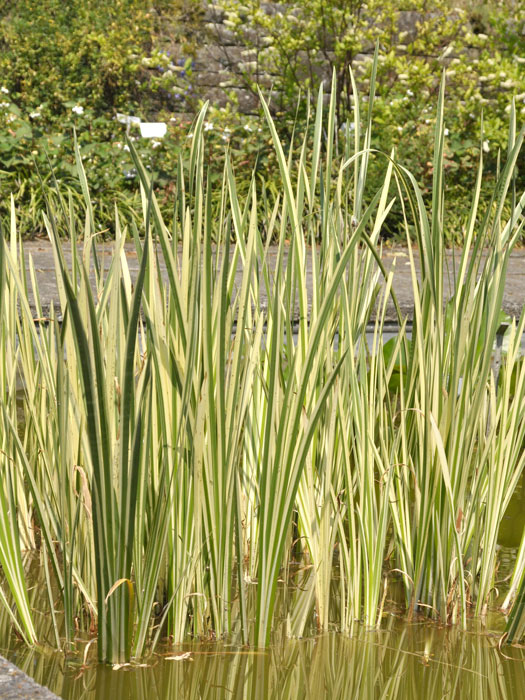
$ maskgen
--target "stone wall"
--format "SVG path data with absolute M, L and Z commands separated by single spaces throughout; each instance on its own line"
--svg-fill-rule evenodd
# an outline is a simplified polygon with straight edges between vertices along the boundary
M 193 95 L 209 100 L 218 107 L 225 107 L 232 97 L 240 112 L 248 114 L 258 112 L 258 97 L 247 85 L 246 74 L 246 64 L 255 63 L 255 69 L 249 72 L 251 78 L 264 88 L 270 88 L 273 82 L 273 75 L 260 71 L 257 59 L 257 46 L 262 47 L 262 42 L 255 29 L 246 28 L 245 33 L 251 45 L 250 47 L 243 44 L 238 35 L 231 31 L 225 22 L 225 14 L 219 6 L 220 0 L 209 0 L 204 8 L 203 31 L 197 42 L 197 47 L 192 67 L 191 82 Z M 397 33 L 403 33 L 403 44 L 412 43 L 417 37 L 417 22 L 421 17 L 420 13 L 413 11 L 401 11 L 398 18 Z M 329 60 L 316 62 L 314 68 L 316 76 L 324 81 L 327 90 L 331 79 L 331 69 Z M 352 62 L 353 66 L 371 59 L 375 47 L 371 44 L 355 56 Z M 289 11 L 289 5 L 273 3 L 261 3 L 261 7 L 269 14 Z M 180 112 L 191 112 L 191 105 L 183 99 L 180 104 Z M 323 53 L 330 59 L 330 50 L 328 50 Z
M 257 111 L 258 101 L 252 90 L 243 86 L 244 65 L 252 58 L 251 48 L 242 43 L 237 35 L 229 29 L 225 22 L 224 12 L 218 8 L 216 2 L 209 2 L 205 7 L 203 44 L 198 48 L 194 62 L 192 78 L 198 92 L 217 106 L 225 106 L 229 99 L 228 94 L 233 95 L 240 112 L 249 114 Z M 272 81 L 271 75 L 255 72 L 255 78 L 261 86 L 269 86 Z M 287 11 L 284 5 L 266 3 L 262 4 L 266 12 Z M 246 29 L 246 37 L 257 46 L 259 38 L 255 29 Z

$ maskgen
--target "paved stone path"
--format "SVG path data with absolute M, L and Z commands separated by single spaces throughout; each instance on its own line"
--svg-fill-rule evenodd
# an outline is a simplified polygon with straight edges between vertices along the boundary
M 38 684 L 23 672 L 7 660 L 0 656 L 0 700 L 60 700 L 59 697 L 46 688 Z
M 58 296 L 55 281 L 54 263 L 50 243 L 45 239 L 39 239 L 25 243 L 26 254 L 33 257 L 44 313 L 48 310 L 50 302 L 58 303 Z M 411 318 L 413 301 L 408 251 L 402 247 L 384 248 L 382 258 L 386 269 L 390 269 L 395 262 L 396 267 L 393 286 L 403 314 Z M 511 255 L 508 269 L 503 306 L 504 310 L 512 316 L 519 316 L 525 304 L 525 249 L 516 249 Z M 459 251 L 446 251 L 445 294 L 451 295 L 454 265 L 457 269 L 459 257 Z M 126 253 L 132 275 L 138 271 L 138 261 L 133 244 L 126 244 Z M 112 244 L 106 243 L 100 247 L 100 262 L 108 268 L 112 254 Z M 309 253 L 307 261 L 307 282 L 311 288 L 311 257 Z M 387 321 L 395 322 L 397 319 L 391 303 L 387 313 Z M 270 266 L 275 264 L 277 249 L 271 248 L 269 254 Z M 414 255 L 418 276 L 420 267 L 419 255 L 415 251 Z M 65 242 L 64 247 L 66 259 L 70 259 L 70 246 Z M 260 302 L 262 307 L 266 307 L 267 301 L 263 291 Z M 30 303 L 34 306 L 30 290 Z

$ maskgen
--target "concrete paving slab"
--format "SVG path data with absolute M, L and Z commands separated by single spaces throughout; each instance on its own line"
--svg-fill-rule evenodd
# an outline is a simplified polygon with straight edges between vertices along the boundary
M 44 313 L 47 314 L 51 301 L 58 306 L 58 295 L 55 278 L 55 270 L 51 246 L 47 239 L 37 239 L 23 243 L 28 258 L 32 257 L 34 264 Z M 382 259 L 387 271 L 395 264 L 393 287 L 404 315 L 411 319 L 413 302 L 412 287 L 408 250 L 402 246 L 383 249 Z M 512 316 L 519 317 L 525 304 L 525 249 L 514 249 L 510 257 L 503 303 L 503 310 Z M 447 250 L 445 258 L 445 295 L 450 296 L 453 289 L 454 269 L 457 269 L 460 251 L 456 250 Z M 113 251 L 111 243 L 104 243 L 97 248 L 101 264 L 107 269 L 111 261 Z M 133 244 L 128 243 L 125 249 L 132 277 L 137 274 L 139 264 Z M 274 270 L 277 254 L 277 247 L 271 247 L 269 253 L 270 268 Z M 307 284 L 311 290 L 311 249 L 307 257 Z M 391 303 L 387 312 L 387 321 L 395 322 L 397 319 Z M 418 277 L 420 277 L 420 260 L 418 252 L 414 251 L 415 264 Z M 66 260 L 70 262 L 71 256 L 69 243 L 63 243 Z M 267 300 L 263 290 L 260 301 L 261 307 L 266 307 Z M 30 303 L 34 312 L 36 312 L 32 291 L 30 290 Z M 161 267 L 165 279 L 167 279 L 162 260 Z
M 32 679 L 7 660 L 0 656 L 0 698 L 3 700 L 60 700 L 59 697 L 46 688 L 38 684 Z

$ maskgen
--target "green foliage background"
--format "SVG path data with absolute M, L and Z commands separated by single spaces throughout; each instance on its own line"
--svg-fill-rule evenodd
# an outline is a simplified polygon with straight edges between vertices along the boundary
M 340 124 L 353 115 L 349 66 L 355 71 L 358 85 L 365 95 L 370 84 L 373 45 L 379 44 L 379 62 L 373 120 L 374 127 L 372 146 L 386 152 L 394 148 L 400 161 L 414 173 L 428 195 L 432 180 L 432 150 L 435 108 L 441 75 L 445 69 L 447 89 L 445 112 L 446 135 L 445 168 L 447 176 L 449 241 L 461 240 L 479 160 L 480 145 L 484 152 L 485 173 L 483 190 L 486 197 L 494 182 L 502 149 L 506 147 L 508 132 L 508 115 L 512 98 L 516 100 L 519 125 L 525 118 L 525 5 L 518 0 L 492 0 L 488 2 L 439 0 L 312 0 L 307 3 L 293 2 L 294 11 L 282 12 L 283 6 L 276 3 L 273 13 L 261 0 L 221 0 L 227 26 L 252 50 L 251 62 L 240 77 L 246 87 L 255 91 L 258 76 L 269 72 L 273 77 L 273 105 L 283 131 L 289 138 L 295 127 L 298 87 L 314 95 L 321 79 L 334 70 L 338 81 L 338 116 Z M 525 189 L 525 171 L 522 167 L 517 184 Z M 372 188 L 380 182 L 378 171 L 371 179 Z M 391 232 L 396 233 L 396 217 L 390 220 Z M 306 100 L 298 119 L 305 121 Z M 254 38 L 253 27 L 258 28 L 258 36 Z
M 265 76 L 282 139 L 293 148 L 293 135 L 302 135 L 308 128 L 308 91 L 314 95 L 321 79 L 335 71 L 338 82 L 337 114 L 343 146 L 344 121 L 353 117 L 349 67 L 354 69 L 360 90 L 365 96 L 370 82 L 371 60 L 355 60 L 379 44 L 378 88 L 374 106 L 373 147 L 389 152 L 394 147 L 399 160 L 412 170 L 428 194 L 432 178 L 431 151 L 435 106 L 441 71 L 446 70 L 447 85 L 445 165 L 447 180 L 449 242 L 461 240 L 481 147 L 485 156 L 484 192 L 489 192 L 498 169 L 499 153 L 507 141 L 507 114 L 512 97 L 516 100 L 518 120 L 525 117 L 525 7 L 517 0 L 492 0 L 488 3 L 444 0 L 314 0 L 290 3 L 287 12 L 281 4 L 249 0 L 220 0 L 215 8 L 224 14 L 226 28 L 246 47 L 246 62 L 236 66 L 237 85 L 256 92 L 258 82 Z M 191 137 L 191 115 L 205 98 L 191 73 L 196 46 L 205 39 L 204 4 L 197 0 L 108 0 L 72 0 L 66 3 L 56 0 L 20 0 L 0 3 L 0 213 L 6 214 L 9 194 L 17 200 L 21 229 L 27 234 L 37 233 L 43 228 L 37 214 L 45 191 L 55 188 L 52 171 L 76 207 L 82 204 L 74 173 L 72 138 L 76 129 L 96 207 L 103 213 L 112 211 L 115 201 L 127 213 L 137 206 L 136 177 L 125 144 L 126 127 L 116 120 L 117 112 L 168 122 L 168 135 L 162 140 L 139 139 L 136 125 L 129 130 L 145 162 L 153 172 L 161 206 L 171 207 L 173 174 L 181 148 Z M 254 168 L 258 182 L 271 192 L 277 170 L 268 135 L 261 128 L 261 115 L 239 115 L 232 90 L 230 107 L 210 106 L 206 131 L 212 181 L 221 177 L 224 150 L 227 145 L 243 187 L 248 188 Z M 371 163 L 370 188 L 382 180 L 382 162 Z M 386 234 L 396 236 L 399 211 L 387 223 Z M 517 183 L 525 188 L 524 168 Z M 366 120 L 366 96 L 361 107 Z M 177 46 L 176 56 L 167 48 Z
M 112 212 L 115 201 L 129 213 L 137 195 L 130 158 L 124 149 L 125 126 L 116 120 L 117 112 L 140 116 L 146 122 L 175 109 L 177 91 L 186 90 L 185 77 L 193 48 L 193 29 L 199 20 L 200 6 L 192 0 L 154 0 L 145 4 L 142 0 L 46 0 L 36 3 L 31 0 L 18 0 L 0 5 L 0 209 L 5 215 L 11 193 L 19 205 L 21 229 L 27 234 L 39 232 L 42 226 L 38 213 L 44 192 L 54 188 L 54 178 L 60 182 L 62 190 L 71 193 L 73 206 L 80 206 L 80 191 L 74 175 L 73 135 L 76 130 L 96 206 L 103 211 Z M 155 144 L 140 142 L 141 150 L 150 167 L 157 171 Z M 162 48 L 168 39 L 182 46 L 176 57 Z M 159 167 L 158 185 L 167 185 L 167 171 Z M 174 148 L 178 135 L 172 128 L 170 147 Z

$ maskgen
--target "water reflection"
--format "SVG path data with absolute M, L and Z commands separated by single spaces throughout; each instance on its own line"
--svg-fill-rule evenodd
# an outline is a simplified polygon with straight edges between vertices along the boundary
M 370 700 L 380 698 L 469 698 L 483 700 L 490 698 L 512 699 L 521 697 L 525 686 L 525 651 L 517 648 L 505 649 L 514 660 L 505 658 L 497 648 L 498 636 L 473 630 L 465 634 L 456 628 L 440 628 L 427 622 L 408 625 L 392 617 L 380 632 L 361 631 L 353 638 L 332 634 L 306 640 L 283 640 L 265 652 L 237 650 L 223 644 L 186 645 L 184 649 L 170 650 L 153 656 L 144 667 L 126 667 L 116 670 L 94 664 L 83 668 L 80 660 L 73 665 L 66 666 L 62 655 L 12 649 L 8 655 L 21 668 L 66 700 L 153 700 L 157 698 L 261 700 L 277 698 L 284 700 L 355 698 Z M 186 658 L 174 660 L 185 653 Z

